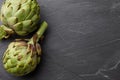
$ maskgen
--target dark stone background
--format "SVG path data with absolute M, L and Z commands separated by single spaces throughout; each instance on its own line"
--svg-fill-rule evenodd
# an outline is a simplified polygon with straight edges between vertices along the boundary
M 120 80 L 120 0 L 38 0 L 41 6 L 41 18 L 47 21 L 49 25 L 49 27 L 45 35 L 46 35 L 44 41 L 42 45 L 43 53 L 42 60 L 34 72 L 26 76 L 22 77 L 16 77 L 9 74 L 3 69 L 2 62 L 2 56 L 9 43 L 17 37 L 18 38 L 20 37 L 18 36 L 14 36 L 10 38 L 7 40 L 2 40 L 0 43 L 0 80 Z M 0 3 L 2 3 L 2 0 L 0 0 Z

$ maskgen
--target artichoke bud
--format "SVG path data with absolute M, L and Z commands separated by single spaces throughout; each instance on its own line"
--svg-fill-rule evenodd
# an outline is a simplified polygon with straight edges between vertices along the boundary
M 17 34 L 21 36 L 25 36 L 34 31 L 39 27 L 37 26 L 36 26 L 38 22 L 40 19 L 40 7 L 37 1 L 35 0 L 5 0 L 4 4 L 2 4 L 0 13 L 1 21 L 4 25 L 11 29 L 16 33 L 13 34 Z M 32 25 L 31 22 L 28 22 L 29 21 L 32 21 Z M 27 24 L 25 23 L 27 22 Z M 1 33 L 1 29 L 0 31 Z
M 38 30 L 33 36 L 31 39 L 17 39 L 9 44 L 9 45 L 3 56 L 3 63 L 4 67 L 7 72 L 17 76 L 23 76 L 33 71 L 39 63 L 41 58 L 40 59 L 41 53 L 41 48 L 39 43 L 38 42 L 41 37 L 45 31 L 47 27 L 48 26 L 46 22 L 44 21 L 41 26 Z

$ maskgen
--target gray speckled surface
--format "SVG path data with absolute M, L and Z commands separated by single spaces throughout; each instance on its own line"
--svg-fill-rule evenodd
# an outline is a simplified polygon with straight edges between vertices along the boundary
M 38 0 L 41 5 L 41 13 L 42 19 L 44 19 L 49 23 L 49 27 L 46 33 L 46 37 L 45 38 L 42 46 L 43 50 L 43 54 L 41 63 L 34 72 L 26 76 L 22 77 L 15 77 L 9 74 L 3 69 L 2 65 L 2 61 L 1 61 L 3 53 L 7 47 L 7 45 L 17 36 L 14 36 L 8 39 L 9 40 L 4 40 L 0 42 L 0 80 L 120 80 L 120 0 Z M 2 0 L 0 0 L 1 4 Z

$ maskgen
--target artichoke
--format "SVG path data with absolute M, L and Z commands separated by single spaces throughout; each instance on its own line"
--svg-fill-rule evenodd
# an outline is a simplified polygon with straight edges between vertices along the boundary
M 40 7 L 37 1 L 35 0 L 5 0 L 5 2 L 3 4 L 1 8 L 0 19 L 3 24 L 4 25 L 0 26 L 0 39 L 4 38 L 8 38 L 11 34 L 17 34 L 21 36 L 23 36 L 27 35 L 32 32 L 38 28 L 36 25 L 38 22 L 40 18 Z M 7 30 L 9 29 L 10 31 L 8 32 Z M 5 34 L 2 34 L 3 33 Z
M 34 34 L 32 38 L 28 40 L 29 39 L 17 39 L 9 44 L 9 45 L 3 56 L 3 63 L 4 67 L 7 72 L 17 76 L 22 76 L 27 74 L 31 72 L 36 69 L 37 64 L 39 64 L 40 60 L 41 52 L 41 48 L 39 43 L 38 42 L 41 37 L 46 29 L 48 25 L 45 21 L 41 24 L 41 26 L 38 31 Z

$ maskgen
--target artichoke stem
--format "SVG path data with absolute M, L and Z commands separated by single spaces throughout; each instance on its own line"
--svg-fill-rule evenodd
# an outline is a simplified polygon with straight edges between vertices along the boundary
M 4 38 L 8 38 L 10 35 L 14 34 L 14 31 L 11 29 L 3 25 L 1 25 L 0 28 L 0 40 Z
M 31 39 L 30 38 L 30 43 L 32 43 L 33 44 L 38 42 L 39 40 L 43 35 L 48 26 L 48 25 L 46 21 L 43 21 L 41 25 L 40 26 L 40 27 L 36 33 L 36 35 L 35 33 Z
M 40 41 L 39 40 L 43 35 L 48 26 L 47 22 L 45 20 L 41 25 L 36 34 L 38 35 L 36 42 Z
M 4 38 L 5 38 L 6 34 L 6 32 L 1 26 L 0 29 L 0 40 Z

